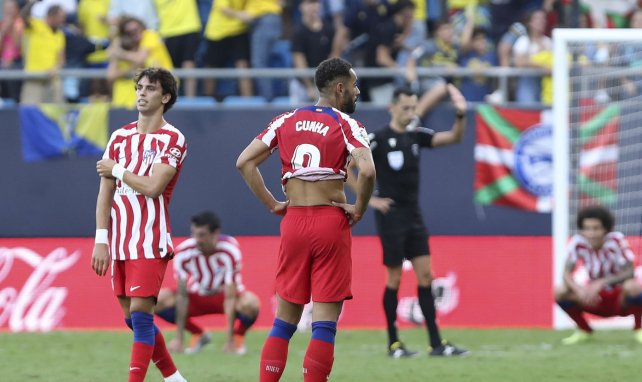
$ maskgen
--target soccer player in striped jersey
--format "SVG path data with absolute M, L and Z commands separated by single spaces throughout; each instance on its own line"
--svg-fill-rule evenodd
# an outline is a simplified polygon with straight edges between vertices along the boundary
M 100 276 L 106 275 L 111 260 L 112 266 L 111 277 L 112 287 L 124 314 L 126 324 L 133 330 L 134 338 L 129 369 L 129 382 L 143 382 L 151 359 L 168 382 L 181 382 L 185 380 L 178 371 L 167 349 L 162 334 L 154 324 L 153 312 L 167 265 L 174 253 L 169 216 L 169 204 L 186 155 L 186 143 L 183 134 L 164 119 L 163 115 L 176 101 L 176 80 L 169 71 L 157 68 L 148 68 L 141 71 L 134 79 L 137 100 L 138 120 L 122 127 L 112 134 L 102 159 L 97 162 L 97 172 L 101 176 L 96 211 L 96 238 L 92 256 L 92 269 Z
M 256 197 L 273 213 L 284 216 L 281 225 L 281 245 L 277 262 L 276 289 L 278 307 L 274 323 L 262 350 L 260 368 L 260 382 L 279 381 L 286 364 L 289 342 L 296 329 L 305 305 L 312 297 L 312 336 L 303 361 L 303 375 L 306 382 L 326 381 L 332 369 L 337 322 L 344 300 L 351 299 L 351 225 L 359 221 L 365 211 L 374 186 L 375 172 L 365 128 L 347 114 L 354 112 L 359 94 L 356 74 L 347 61 L 337 58 L 324 60 L 316 69 L 315 82 L 320 95 L 317 105 L 297 109 L 278 116 L 246 147 L 237 160 L 237 168 Z M 287 200 L 283 202 L 277 200 L 266 187 L 258 167 L 278 148 L 282 167 L 281 177 Z M 359 172 L 355 204 L 347 204 L 344 189 L 344 182 L 347 175 L 346 167 L 349 161 L 355 161 Z
M 192 237 L 177 246 L 174 262 L 174 269 L 178 284 L 176 290 L 162 289 L 159 295 L 156 314 L 167 321 L 176 324 L 176 337 L 170 344 L 170 350 L 180 352 L 184 351 L 184 330 L 187 329 L 192 335 L 192 346 L 186 350 L 190 353 L 197 352 L 211 341 L 211 336 L 191 319 L 195 317 L 211 314 L 225 314 L 227 323 L 226 328 L 227 340 L 222 350 L 242 355 L 246 353 L 244 338 L 246 332 L 256 320 L 259 312 L 260 302 L 255 294 L 245 289 L 241 279 L 242 257 L 239 244 L 233 237 L 221 234 L 219 218 L 212 212 L 206 211 L 191 217 L 191 229 Z
M 577 227 L 580 232 L 572 237 L 567 247 L 568 256 L 563 275 L 563 285 L 555 291 L 556 303 L 576 322 L 579 330 L 562 340 L 562 344 L 571 345 L 591 340 L 592 329 L 583 314 L 585 312 L 604 317 L 625 316 L 634 315 L 634 339 L 642 344 L 641 316 L 642 312 L 642 288 L 635 278 L 633 263 L 635 256 L 623 234 L 614 230 L 614 218 L 610 211 L 604 207 L 595 205 L 582 208 L 577 214 Z M 583 265 L 588 275 L 588 283 L 584 285 L 575 280 L 574 273 L 579 264 Z

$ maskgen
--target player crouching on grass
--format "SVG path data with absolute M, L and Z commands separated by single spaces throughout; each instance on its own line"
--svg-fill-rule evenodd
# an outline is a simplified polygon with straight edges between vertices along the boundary
M 253 324 L 258 316 L 260 303 L 258 297 L 252 292 L 245 290 L 241 280 L 241 253 L 238 242 L 232 237 L 220 233 L 220 219 L 213 212 L 205 211 L 191 218 L 191 238 L 177 246 L 174 261 L 174 270 L 178 285 L 176 290 L 164 289 L 160 291 L 156 310 L 156 314 L 166 321 L 176 324 L 176 337 L 169 345 L 170 350 L 176 352 L 184 352 L 184 329 L 192 334 L 191 346 L 185 352 L 190 353 L 198 352 L 211 341 L 211 336 L 195 323 L 191 318 L 211 314 L 224 314 L 226 318 L 226 329 L 227 339 L 223 351 L 242 355 L 247 352 L 244 342 L 246 332 Z
M 614 226 L 614 218 L 609 210 L 600 206 L 589 206 L 580 210 L 577 217 L 577 226 L 580 232 L 571 238 L 567 250 L 568 256 L 563 275 L 564 285 L 556 291 L 555 299 L 558 305 L 577 323 L 579 330 L 569 337 L 563 339 L 562 344 L 569 345 L 580 343 L 591 339 L 592 329 L 582 313 L 586 312 L 603 317 L 625 316 L 634 315 L 635 341 L 642 343 L 641 317 L 642 313 L 642 288 L 635 278 L 633 263 L 635 256 L 623 234 L 612 230 Z M 573 274 L 580 259 L 588 272 L 589 280 L 588 285 L 580 285 L 573 279 Z

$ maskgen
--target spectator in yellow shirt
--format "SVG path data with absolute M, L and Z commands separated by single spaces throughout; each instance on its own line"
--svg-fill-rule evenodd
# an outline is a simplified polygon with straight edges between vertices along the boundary
M 53 5 L 48 9 L 44 20 L 32 18 L 30 13 L 35 1 L 30 0 L 21 12 L 21 16 L 25 23 L 23 54 L 25 62 L 25 73 L 47 73 L 49 78 L 24 80 L 21 96 L 21 102 L 27 104 L 35 104 L 49 102 L 62 103 L 63 97 L 61 82 L 57 72 L 64 66 L 65 42 L 65 37 L 61 28 L 64 24 L 66 15 L 63 9 L 57 5 Z
M 165 42 L 168 51 L 174 66 L 189 69 L 196 67 L 195 60 L 196 52 L 198 48 L 201 38 L 200 34 L 202 27 L 197 7 L 196 0 L 155 0 L 156 8 L 158 12 L 159 20 L 159 32 Z M 196 80 L 192 78 L 183 80 L 183 85 L 184 95 L 191 97 L 196 96 Z
M 108 69 L 108 80 L 113 83 L 112 90 L 112 106 L 133 109 L 136 105 L 136 97 L 133 79 L 135 70 L 147 67 L 158 67 L 170 70 L 173 69 L 172 61 L 160 36 L 157 32 L 146 28 L 142 21 L 135 18 L 124 16 L 118 24 L 118 34 L 108 49 L 110 59 Z
M 249 25 L 242 21 L 236 16 L 237 12 L 243 11 L 246 4 L 246 0 L 215 0 L 213 4 L 205 30 L 205 36 L 207 40 L 207 49 L 206 62 L 209 67 L 218 68 L 226 67 L 230 62 L 238 69 L 249 68 L 250 52 L 250 48 Z M 239 92 L 241 96 L 253 96 L 253 88 L 251 79 L 247 78 L 239 79 Z

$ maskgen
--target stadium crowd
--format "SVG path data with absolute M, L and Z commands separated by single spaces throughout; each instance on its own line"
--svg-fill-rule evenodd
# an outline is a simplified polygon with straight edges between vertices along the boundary
M 344 57 L 356 67 L 406 68 L 398 78 L 365 78 L 361 80 L 362 100 L 386 105 L 395 86 L 405 84 L 421 94 L 419 113 L 425 111 L 447 94 L 446 83 L 455 82 L 471 102 L 511 100 L 520 103 L 552 103 L 550 76 L 516 78 L 509 94 L 501 94 L 494 80 L 484 74 L 484 69 L 495 66 L 550 69 L 552 62 L 551 29 L 560 26 L 609 27 L 638 27 L 640 0 L 526 0 L 250 0 L 246 1 L 230 0 L 4 0 L 0 25 L 0 59 L 2 69 L 20 69 L 30 73 L 49 73 L 49 79 L 5 80 L 0 82 L 0 97 L 7 102 L 23 103 L 109 101 L 115 106 L 133 108 L 134 92 L 131 80 L 136 69 L 152 66 L 167 68 L 258 68 L 279 67 L 312 68 L 328 57 Z M 267 101 L 286 96 L 294 103 L 305 103 L 317 98 L 311 78 L 296 78 L 288 81 L 265 78 L 253 80 L 240 77 L 238 81 L 181 79 L 181 94 L 187 97 L 213 97 L 219 101 L 228 95 L 257 96 Z M 479 75 L 458 77 L 418 76 L 416 67 L 467 68 L 479 71 Z M 60 78 L 59 70 L 65 68 L 107 68 L 108 78 L 85 80 L 70 77 Z M 586 57 L 595 62 L 604 61 L 604 52 L 597 48 Z

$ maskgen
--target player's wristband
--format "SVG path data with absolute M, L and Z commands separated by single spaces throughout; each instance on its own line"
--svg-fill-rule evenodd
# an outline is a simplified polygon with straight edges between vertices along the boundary
M 465 118 L 466 114 L 465 112 L 458 111 L 456 114 L 456 118 L 458 119 L 462 119 Z
M 114 177 L 119 180 L 123 181 L 123 177 L 126 170 L 123 166 L 119 164 L 115 164 L 113 167 L 111 172 Z
M 96 232 L 95 240 L 95 244 L 108 244 L 108 229 L 97 229 Z

